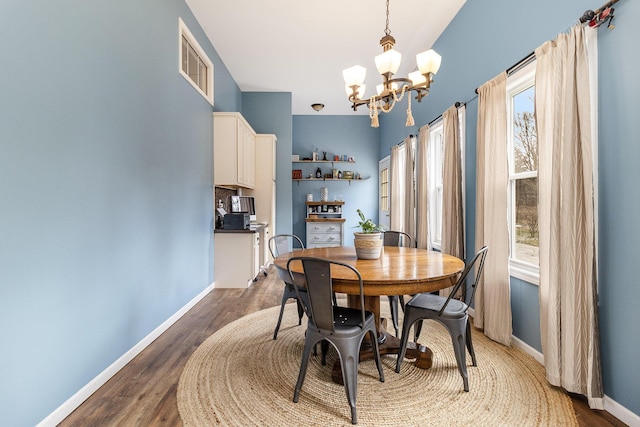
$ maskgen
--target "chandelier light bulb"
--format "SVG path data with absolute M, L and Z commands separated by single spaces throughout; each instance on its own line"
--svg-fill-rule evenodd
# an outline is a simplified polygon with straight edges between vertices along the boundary
M 365 80 L 366 74 L 366 68 L 360 65 L 356 65 L 344 70 L 343 71 L 343 77 L 347 86 L 359 86 L 363 84 Z
M 400 66 L 402 56 L 399 52 L 394 49 L 390 49 L 380 54 L 375 57 L 375 62 L 378 72 L 382 75 L 388 73 L 395 74 L 398 70 Z
M 438 72 L 441 62 L 441 56 L 432 49 L 428 49 L 430 50 L 423 52 L 416 55 L 416 61 L 421 74 L 425 74 L 430 73 L 435 74 Z
M 426 79 L 423 74 L 422 75 L 420 71 L 415 71 L 408 74 L 408 78 L 412 81 L 412 86 L 417 86 L 422 84 L 426 82 Z

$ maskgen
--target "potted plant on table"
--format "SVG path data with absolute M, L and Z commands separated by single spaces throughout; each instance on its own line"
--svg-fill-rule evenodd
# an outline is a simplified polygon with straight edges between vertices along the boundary
M 362 259 L 377 259 L 380 257 L 382 246 L 382 233 L 383 229 L 378 225 L 374 223 L 371 219 L 367 219 L 361 210 L 357 208 L 357 212 L 360 218 L 358 225 L 362 231 L 358 232 L 354 232 L 354 244 L 356 251 L 357 258 Z

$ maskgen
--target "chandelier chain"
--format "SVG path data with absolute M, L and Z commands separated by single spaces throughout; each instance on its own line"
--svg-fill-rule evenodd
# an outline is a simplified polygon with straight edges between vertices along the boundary
M 390 35 L 389 22 L 389 0 L 386 0 L 386 22 L 385 35 L 389 36 Z

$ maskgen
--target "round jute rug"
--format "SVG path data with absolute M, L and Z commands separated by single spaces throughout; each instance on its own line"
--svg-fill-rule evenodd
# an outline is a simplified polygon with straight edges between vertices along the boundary
M 298 403 L 292 403 L 293 392 L 299 370 L 306 322 L 298 327 L 295 304 L 289 303 L 276 341 L 272 339 L 279 308 L 275 307 L 251 314 L 227 325 L 208 338 L 194 353 L 188 361 L 180 379 L 177 393 L 178 409 L 185 426 L 350 426 L 350 411 L 343 386 L 331 382 L 331 365 L 336 356 L 332 349 L 329 354 L 329 363 L 325 366 L 320 365 L 320 356 L 312 356 Z M 434 354 L 432 369 L 417 369 L 411 360 L 404 361 L 400 375 L 395 373 L 396 355 L 383 355 L 384 383 L 379 382 L 374 360 L 365 360 L 359 364 L 357 405 L 359 426 L 577 426 L 571 400 L 563 392 L 548 385 L 542 366 L 520 350 L 503 346 L 474 331 L 473 340 L 479 366 L 473 367 L 467 355 L 470 392 L 464 392 L 462 379 L 457 369 L 450 336 L 438 322 L 426 321 L 419 342 L 428 344 Z M 383 315 L 387 315 L 388 305 L 383 301 Z

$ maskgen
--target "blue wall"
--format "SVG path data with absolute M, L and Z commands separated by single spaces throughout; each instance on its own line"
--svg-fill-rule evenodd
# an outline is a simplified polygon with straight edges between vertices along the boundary
M 292 106 L 291 93 L 255 92 L 246 92 L 242 94 L 243 106 L 243 115 L 257 133 L 277 134 L 276 155 L 276 234 L 291 234 L 292 214 L 291 158 L 292 146 Z M 255 160 L 259 162 L 260 158 Z
M 293 183 L 292 199 L 293 215 L 293 232 L 306 242 L 305 211 L 306 194 L 311 193 L 315 201 L 320 201 L 320 187 L 328 187 L 329 200 L 333 200 L 335 196 L 341 196 L 346 202 L 343 210 L 345 238 L 345 245 L 352 246 L 354 228 L 359 220 L 355 209 L 360 209 L 369 217 L 377 221 L 378 213 L 378 169 L 379 133 L 377 129 L 370 127 L 370 120 L 368 116 L 322 116 L 298 115 L 293 118 L 293 154 L 298 154 L 301 158 L 310 157 L 314 148 L 319 148 L 321 158 L 323 150 L 327 152 L 327 157 L 332 159 L 335 154 L 353 156 L 356 164 L 335 163 L 334 168 L 341 170 L 352 170 L 367 179 L 352 182 L 346 181 L 298 181 Z M 302 168 L 304 177 L 314 172 L 319 165 L 324 173 L 331 173 L 331 164 L 319 164 L 309 165 L 296 163 L 293 168 Z M 290 159 L 288 173 L 291 180 L 291 164 Z
M 616 6 L 615 30 L 601 29 L 599 37 L 599 175 L 599 228 L 598 232 L 600 259 L 599 270 L 600 326 L 604 384 L 606 394 L 640 416 L 640 372 L 633 362 L 638 359 L 630 355 L 640 354 L 640 342 L 638 330 L 640 315 L 637 304 L 640 299 L 640 288 L 637 284 L 637 248 L 640 235 L 637 224 L 640 217 L 640 192 L 637 184 L 640 180 L 638 132 L 638 98 L 640 87 L 637 72 L 640 67 L 640 58 L 637 54 L 640 37 L 640 28 L 637 24 L 637 18 L 640 14 L 640 3 L 636 1 L 621 1 Z
M 116 0 L 109 2 L 66 1 L 34 2 L 3 1 L 0 7 L 0 28 L 15 41 L 3 43 L 0 73 L 1 134 L 0 145 L 0 340 L 2 425 L 25 426 L 37 424 L 212 282 L 212 107 L 178 72 L 178 16 L 182 18 L 215 64 L 215 106 L 222 111 L 240 109 L 240 91 L 182 0 Z
M 290 94 L 242 93 L 182 0 L 118 0 L 98 4 L 69 0 L 30 4 L 11 0 L 0 4 L 0 26 L 6 34 L 19 34 L 19 42 L 4 43 L 0 78 L 2 138 L 0 142 L 0 299 L 1 343 L 3 425 L 32 425 L 40 421 L 212 282 L 212 111 L 242 111 L 257 132 L 278 134 L 278 231 L 304 235 L 304 199 L 309 191 L 318 199 L 320 182 L 290 183 L 290 153 L 308 156 L 313 148 L 356 157 L 354 170 L 371 179 L 352 183 L 327 183 L 330 198 L 341 194 L 348 202 L 345 209 L 347 245 L 351 243 L 356 207 L 377 219 L 377 160 L 389 154 L 389 149 L 457 101 L 467 101 L 466 190 L 467 247 L 474 246 L 476 98 L 473 90 L 572 24 L 588 5 L 579 0 L 520 2 L 492 0 L 467 3 L 434 46 L 444 59 L 430 95 L 421 103 L 412 103 L 417 126 L 405 128 L 403 107 L 381 117 L 381 129 L 370 129 L 368 116 L 291 116 Z M 634 44 L 640 39 L 640 29 L 631 18 L 640 15 L 640 2 L 622 1 L 616 5 L 616 30 L 599 29 L 600 57 L 599 245 L 600 327 L 605 394 L 635 413 L 640 415 L 640 371 L 634 369 L 632 356 L 640 353 L 635 326 L 640 323 L 636 302 L 640 300 L 640 287 L 635 286 L 634 261 L 640 203 L 636 182 L 640 181 L 640 154 L 634 125 L 639 81 L 634 74 L 640 64 Z M 211 107 L 177 72 L 177 19 L 180 15 L 215 64 L 215 107 Z M 513 333 L 533 347 L 540 350 L 537 287 L 512 279 Z

